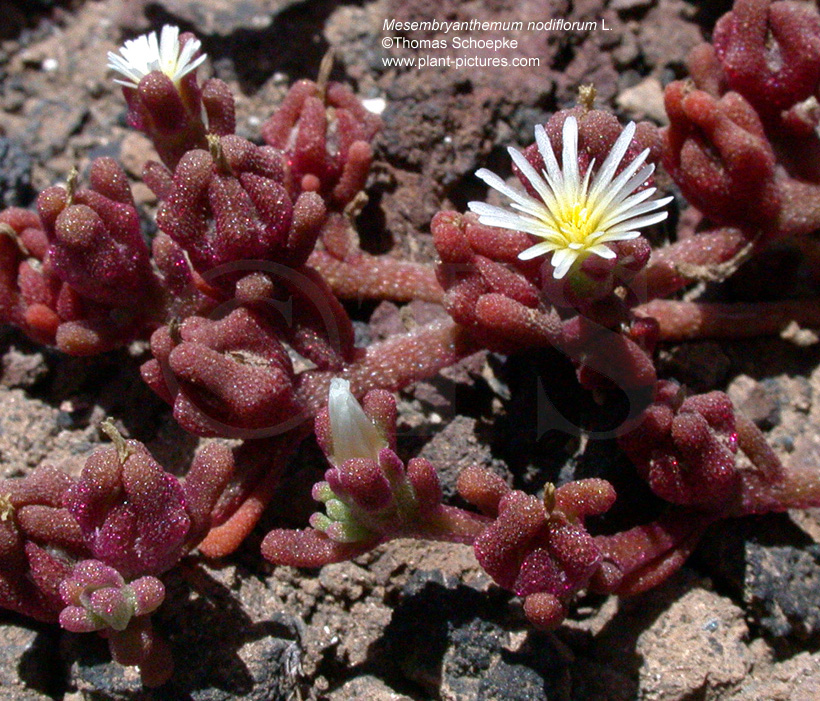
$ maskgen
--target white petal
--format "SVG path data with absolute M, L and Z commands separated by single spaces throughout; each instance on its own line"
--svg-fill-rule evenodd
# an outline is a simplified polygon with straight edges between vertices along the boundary
M 654 200 L 630 207 L 621 207 L 614 211 L 612 215 L 608 216 L 600 223 L 600 227 L 609 229 L 625 221 L 659 209 L 666 205 L 673 197 L 658 200 Z
M 159 58 L 164 69 L 170 64 L 174 64 L 178 55 L 178 42 L 179 30 L 176 26 L 166 25 L 162 27 L 159 48 Z
M 198 40 L 193 39 L 189 39 L 181 48 L 179 55 L 176 61 L 178 69 L 182 69 L 188 65 L 196 51 L 200 48 L 201 44 Z
M 180 79 L 189 73 L 196 69 L 206 60 L 207 56 L 206 54 L 202 54 L 193 61 L 189 63 L 181 70 L 177 71 L 177 79 Z
M 607 216 L 613 216 L 618 215 L 628 210 L 636 207 L 656 193 L 657 187 L 649 187 L 634 193 L 618 203 L 614 203 L 606 212 Z
M 557 239 L 563 240 L 562 235 L 558 231 L 551 229 L 539 220 L 530 219 L 507 212 L 507 216 L 497 215 L 479 215 L 479 222 L 484 225 L 491 226 L 528 233 L 542 238 Z
M 115 79 L 115 82 L 130 87 L 136 87 L 143 76 L 141 72 L 136 71 L 133 67 L 120 56 L 118 56 L 112 52 L 108 52 L 108 67 L 130 80 L 126 81 Z
M 601 191 L 609 185 L 613 178 L 617 169 L 628 149 L 635 132 L 636 127 L 634 122 L 630 122 L 624 129 L 619 136 L 595 177 L 590 193 L 590 198 L 593 199 L 597 198 Z
M 563 248 L 555 251 L 552 257 L 551 262 L 555 269 L 553 275 L 555 279 L 563 279 L 578 257 L 578 253 L 568 248 Z
M 553 251 L 557 250 L 557 245 L 553 243 L 545 241 L 534 245 L 518 254 L 518 258 L 521 260 L 530 260 L 542 255 L 545 255 Z
M 620 241 L 633 240 L 641 236 L 641 232 L 637 230 L 619 230 L 615 231 L 607 231 L 597 240 L 596 244 L 603 243 Z
M 655 170 L 655 164 L 649 164 L 644 166 L 635 174 L 620 188 L 616 202 L 622 201 L 626 196 L 645 184 L 647 180 L 651 177 Z
M 332 444 L 333 461 L 336 466 L 351 458 L 365 458 L 378 459 L 378 452 L 385 447 L 386 443 L 371 420 L 366 414 L 359 403 L 349 390 L 349 381 L 339 378 L 332 378 L 328 395 L 328 411 Z
M 597 255 L 602 258 L 609 260 L 616 258 L 616 253 L 612 249 L 607 246 L 603 244 L 597 244 L 597 245 L 590 247 L 586 249 L 588 253 Z
M 607 230 L 611 232 L 617 232 L 627 228 L 632 229 L 637 229 L 653 225 L 663 221 L 668 217 L 668 212 L 664 211 L 651 214 L 651 215 L 627 220 Z
M 539 207 L 543 207 L 543 204 L 526 193 L 515 189 L 509 186 L 497 175 L 486 169 L 482 168 L 476 172 L 476 176 L 478 177 L 491 187 L 516 202 L 524 206 Z
M 511 214 L 508 210 L 480 201 L 472 201 L 467 204 L 469 210 L 479 215 L 494 215 Z
M 591 173 L 595 163 L 594 157 L 589 164 L 585 174 L 580 188 L 579 199 L 586 201 L 588 201 L 587 195 Z
M 617 255 L 606 243 L 630 240 L 640 236 L 639 228 L 662 222 L 669 214 L 661 209 L 673 198 L 652 199 L 656 192 L 654 186 L 638 191 L 652 175 L 655 167 L 645 163 L 650 151 L 646 149 L 617 173 L 637 131 L 633 122 L 626 126 L 593 178 L 594 160 L 580 177 L 578 159 L 578 125 L 575 117 L 568 117 L 564 122 L 562 133 L 563 141 L 562 162 L 559 166 L 546 130 L 540 124 L 535 130 L 537 146 L 544 161 L 544 169 L 540 175 L 520 151 L 508 150 L 523 179 L 531 183 L 538 196 L 532 197 L 505 184 L 499 177 L 484 169 L 477 173 L 486 183 L 512 200 L 509 209 L 473 202 L 469 206 L 483 224 L 524 232 L 544 239 L 518 254 L 520 259 L 527 260 L 552 252 L 551 261 L 556 279 L 562 279 L 576 263 L 592 254 L 611 260 Z
M 555 199 L 551 189 L 525 157 L 522 153 L 510 147 L 508 150 L 514 162 L 525 177 L 532 185 L 548 208 L 554 209 Z
M 145 65 L 148 72 L 155 70 L 161 70 L 162 66 L 161 59 L 161 52 L 156 32 L 152 32 L 147 39 L 147 50 L 145 50 Z
M 204 54 L 193 60 L 191 59 L 201 46 L 201 42 L 194 39 L 188 40 L 183 48 L 179 45 L 179 28 L 166 24 L 162 29 L 160 39 L 155 31 L 125 42 L 120 49 L 120 56 L 109 54 L 109 67 L 129 79 L 127 83 L 121 80 L 114 81 L 135 88 L 143 77 L 154 70 L 159 70 L 163 72 L 176 83 L 183 77 L 201 65 L 206 58 Z
M 543 126 L 538 124 L 535 129 L 536 142 L 540 153 L 545 163 L 546 171 L 545 175 L 548 176 L 548 182 L 555 192 L 558 193 L 558 189 L 563 189 L 563 175 L 557 161 L 549 138 Z
M 595 204 L 595 208 L 596 214 L 606 212 L 612 207 L 617 205 L 624 200 L 636 189 L 645 183 L 654 171 L 654 165 L 649 165 L 645 166 L 636 173 L 631 172 L 637 160 L 625 169 L 616 179 L 608 189 L 603 192 L 600 198 Z M 648 154 L 648 150 L 644 153 Z
M 524 213 L 524 215 L 544 222 L 548 224 L 555 224 L 555 218 L 550 209 L 542 205 L 534 206 L 525 206 L 514 202 L 509 205 L 513 209 Z
M 491 218 L 499 220 L 505 220 L 508 224 L 517 226 L 520 223 L 536 223 L 541 224 L 541 219 L 538 217 L 530 217 L 526 215 L 521 215 L 507 209 L 481 202 L 468 202 L 468 208 L 473 212 L 479 215 L 479 219 L 487 218 Z M 515 228 L 508 225 L 506 228 Z
M 578 201 L 579 189 L 578 156 L 578 130 L 576 118 L 570 116 L 565 121 L 563 127 L 563 140 L 562 167 L 566 194 L 572 199 Z
M 619 193 L 624 190 L 626 185 L 640 169 L 649 154 L 649 149 L 645 149 L 615 177 L 605 189 L 606 193 L 614 192 Z M 644 180 L 649 177 L 654 170 L 654 164 L 645 168 L 651 168 L 651 170 Z M 630 190 L 625 194 L 629 194 Z

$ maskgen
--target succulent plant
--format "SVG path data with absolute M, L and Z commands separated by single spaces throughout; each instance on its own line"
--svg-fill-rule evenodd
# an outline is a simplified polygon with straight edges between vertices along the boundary
M 539 629 L 559 626 L 578 593 L 586 590 L 627 595 L 658 585 L 680 567 L 710 524 L 735 516 L 820 506 L 820 485 L 814 473 L 782 465 L 760 431 L 719 392 L 696 394 L 658 375 L 654 354 L 658 341 L 778 332 L 787 321 L 820 325 L 817 301 L 803 300 L 740 305 L 675 298 L 690 283 L 730 276 L 741 260 L 764 256 L 770 244 L 803 239 L 820 228 L 820 15 L 808 3 L 739 0 L 715 28 L 713 43 L 696 47 L 690 59 L 691 79 L 666 86 L 669 127 L 628 124 L 595 107 L 588 89 L 574 108 L 560 111 L 534 130 L 535 145 L 509 150 L 522 190 L 483 168 L 477 177 L 513 202 L 508 208 L 473 200 L 467 213 L 443 210 L 430 223 L 440 262 L 435 266 L 362 251 L 356 229 L 381 120 L 368 112 L 348 86 L 328 81 L 329 63 L 316 81 L 298 81 L 260 130 L 264 146 L 235 135 L 234 96 L 221 80 L 198 82 L 201 42 L 171 26 L 129 42 L 108 63 L 120 76 L 130 125 L 150 137 L 159 160 L 147 163 L 142 178 L 158 197 L 157 233 L 148 245 L 125 172 L 110 157 L 93 160 L 82 188 L 78 174 L 39 195 L 35 212 L 12 207 L 0 213 L 0 322 L 18 326 L 35 341 L 74 355 L 94 355 L 137 340 L 149 341 L 153 357 L 141 366 L 144 381 L 170 406 L 181 427 L 198 436 L 237 439 L 233 446 L 211 442 L 194 457 L 183 479 L 163 469 L 142 445 L 103 425 L 113 444 L 91 454 L 77 480 L 47 465 L 0 484 L 0 606 L 78 632 L 97 632 L 107 638 L 115 661 L 139 666 L 146 685 L 161 685 L 172 673 L 171 654 L 149 619 L 164 599 L 162 576 L 194 549 L 214 558 L 234 552 L 260 520 L 295 450 L 313 432 L 330 465 L 312 493 L 321 506 L 302 529 L 274 529 L 262 540 L 262 556 L 274 563 L 311 567 L 352 558 L 398 536 L 472 544 L 478 562 L 497 584 L 523 599 L 525 616 Z M 602 399 L 621 391 L 631 406 L 621 425 L 609 432 L 658 500 L 656 514 L 612 532 L 597 532 L 595 519 L 617 503 L 616 486 L 598 477 L 544 485 L 541 497 L 515 489 L 480 465 L 462 471 L 457 492 L 470 508 L 445 503 L 436 466 L 422 457 L 399 457 L 394 393 L 482 350 L 508 354 L 553 347 L 571 359 L 581 391 Z M 438 302 L 448 317 L 360 348 L 345 298 Z M 655 198 L 654 168 L 664 168 L 697 212 L 674 242 L 655 247 L 639 231 L 665 221 L 672 196 Z

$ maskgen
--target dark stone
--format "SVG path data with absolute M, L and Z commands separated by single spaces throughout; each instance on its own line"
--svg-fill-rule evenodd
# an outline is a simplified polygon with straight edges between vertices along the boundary
M 807 637 L 820 632 L 820 545 L 814 544 L 801 548 L 788 545 L 780 546 L 765 546 L 750 542 L 746 551 L 747 567 L 744 597 L 759 618 L 759 622 L 766 631 L 775 636 L 788 636 Z
M 41 20 L 48 17 L 48 15 L 54 12 L 55 8 L 68 6 L 73 0 L 0 0 L 0 16 L 3 20 L 0 24 L 0 39 L 15 39 L 26 29 L 36 27 Z M 75 6 L 80 4 L 81 0 L 73 2 Z
M 72 669 L 74 686 L 96 699 L 131 701 L 138 698 L 148 701 L 177 701 L 184 698 L 193 701 L 285 701 L 292 698 L 293 687 L 285 678 L 283 671 L 291 658 L 292 642 L 273 637 L 264 637 L 256 642 L 253 653 L 253 664 L 245 668 L 223 663 L 218 652 L 230 641 L 230 636 L 224 636 L 226 642 L 216 646 L 215 641 L 201 649 L 191 646 L 184 649 L 174 648 L 175 672 L 171 681 L 159 688 L 150 690 L 143 687 L 133 668 L 123 667 L 111 661 L 105 642 L 95 636 L 77 636 L 65 649 L 74 651 L 78 659 Z M 218 631 L 212 630 L 213 636 L 218 636 Z
M 68 101 L 47 97 L 38 99 L 29 116 L 32 128 L 26 133 L 26 137 L 23 143 L 26 149 L 40 153 L 42 157 L 48 158 L 64 151 L 68 144 L 70 137 L 80 132 L 91 114 L 88 105 L 80 104 L 72 104 Z
M 532 701 L 547 700 L 549 697 L 544 683 L 544 679 L 539 672 L 526 664 L 506 662 L 502 657 L 481 682 L 477 697 L 478 701 L 497 701 L 501 699 L 505 701 Z
M 391 653 L 390 657 L 397 661 L 401 674 L 432 692 L 438 690 L 442 680 L 442 660 L 449 646 L 449 639 L 452 629 L 469 618 L 475 617 L 484 605 L 484 597 L 478 592 L 464 585 L 459 585 L 452 576 L 447 578 L 439 571 L 415 571 L 401 591 L 401 599 L 385 632 L 385 639 Z
M 480 440 L 476 433 L 476 420 L 458 414 L 436 435 L 424 446 L 419 455 L 430 460 L 437 470 L 445 499 L 452 499 L 455 495 L 458 476 L 464 468 L 475 465 L 490 469 L 506 479 L 509 475 L 502 461 L 493 457 L 489 446 Z
M 815 543 L 785 515 L 768 515 L 735 521 L 730 528 L 722 524 L 708 532 L 699 551 L 700 559 L 716 581 L 728 586 L 735 596 L 743 599 L 752 623 L 761 627 L 769 634 L 776 637 L 805 638 L 820 633 L 820 544 Z
M 133 675 L 133 670 L 129 670 L 111 661 L 106 642 L 96 635 L 83 635 L 64 633 L 61 649 L 64 658 L 74 661 L 70 670 L 71 685 L 83 691 L 96 693 L 98 698 L 107 700 L 133 698 L 142 688 L 139 678 Z
M 517 649 L 511 649 L 510 629 L 497 615 L 509 610 L 500 602 L 437 572 L 415 572 L 404 587 L 401 600 L 385 633 L 392 659 L 397 661 L 404 676 L 424 688 L 426 692 L 457 701 L 502 699 L 506 701 L 536 701 L 555 697 L 560 681 L 565 677 L 565 666 L 548 637 L 533 632 Z
M 741 411 L 759 427 L 764 430 L 769 430 L 780 423 L 781 416 L 778 384 L 776 380 L 764 380 L 753 387 L 740 407 Z
M 721 388 L 731 368 L 731 361 L 716 342 L 709 341 L 688 343 L 674 348 L 667 353 L 661 355 L 659 371 L 666 376 L 670 376 L 693 391 L 699 393 Z
M 15 206 L 24 207 L 31 203 L 35 194 L 31 182 L 31 176 L 32 160 L 15 142 L 5 137 L 0 136 L 0 208 Z

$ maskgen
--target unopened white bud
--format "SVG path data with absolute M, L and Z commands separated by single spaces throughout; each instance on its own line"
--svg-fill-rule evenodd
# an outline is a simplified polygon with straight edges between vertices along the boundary
M 368 458 L 376 460 L 380 451 L 387 446 L 386 441 L 351 392 L 349 382 L 340 378 L 331 379 L 328 400 L 328 409 L 333 453 L 332 461 L 336 466 L 351 458 Z

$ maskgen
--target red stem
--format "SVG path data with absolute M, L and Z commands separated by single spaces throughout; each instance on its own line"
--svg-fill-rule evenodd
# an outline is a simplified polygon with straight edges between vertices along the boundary
M 288 433 L 269 440 L 246 442 L 238 449 L 237 453 L 256 453 L 241 462 L 241 466 L 251 468 L 237 475 L 226 491 L 227 499 L 233 503 L 218 505 L 231 514 L 224 522 L 211 529 L 199 546 L 199 550 L 208 557 L 222 557 L 235 551 L 257 523 L 279 484 L 281 477 L 291 456 L 301 441 L 309 432 L 310 423 L 306 422 Z
M 409 537 L 414 537 L 437 541 L 460 543 L 472 545 L 479 534 L 489 525 L 493 522 L 492 518 L 455 507 L 443 505 L 420 534 L 410 534 Z
M 363 358 L 349 367 L 344 374 L 351 382 L 354 394 L 362 393 L 374 388 L 380 388 L 396 391 L 412 383 L 434 376 L 441 370 L 478 351 L 482 348 L 465 329 L 451 320 L 429 324 L 412 333 L 388 339 L 367 349 Z
M 724 338 L 740 338 L 779 334 L 792 320 L 802 327 L 820 327 L 820 301 L 813 299 L 758 303 L 722 303 L 688 302 L 669 300 L 655 300 L 635 308 L 636 315 L 656 318 L 660 325 L 660 341 L 681 341 L 711 337 Z
M 743 472 L 740 500 L 733 515 L 761 514 L 771 512 L 781 512 L 792 509 L 820 508 L 820 473 L 815 462 L 808 460 L 792 460 L 785 472 L 781 481 L 774 485 L 762 473 L 747 471 Z
M 665 580 L 680 567 L 694 548 L 702 534 L 716 517 L 684 509 L 672 508 L 657 521 L 635 527 L 627 531 L 608 536 L 596 536 L 594 540 L 603 553 L 604 560 L 602 568 L 607 572 L 594 586 L 595 590 L 622 595 L 631 595 L 645 591 Z
M 360 397 L 369 390 L 378 388 L 397 391 L 415 382 L 435 376 L 441 370 L 482 349 L 463 327 L 450 320 L 432 323 L 406 335 L 395 336 L 367 348 L 355 362 L 340 372 L 312 371 L 302 373 L 299 377 L 298 393 L 307 412 L 314 416 L 326 403 L 330 380 L 336 375 L 350 380 L 352 393 Z
M 641 285 L 645 286 L 643 293 L 646 299 L 653 299 L 670 295 L 693 282 L 693 277 L 685 275 L 685 266 L 693 267 L 698 266 L 707 269 L 726 263 L 736 256 L 749 241 L 739 229 L 726 228 L 718 230 L 695 234 L 659 249 L 654 250 L 646 267 L 629 287 L 639 290 Z
M 757 468 L 760 476 L 763 480 L 771 484 L 778 484 L 787 477 L 783 465 L 759 428 L 743 413 L 738 411 L 734 415 L 739 447 Z
M 442 304 L 444 292 L 437 280 L 434 266 L 401 260 L 388 255 L 376 256 L 358 251 L 342 260 L 323 250 L 315 250 L 307 262 L 325 278 L 336 296 L 342 299 L 360 300 L 369 299 L 390 300 L 398 302 L 408 302 L 414 299 Z

